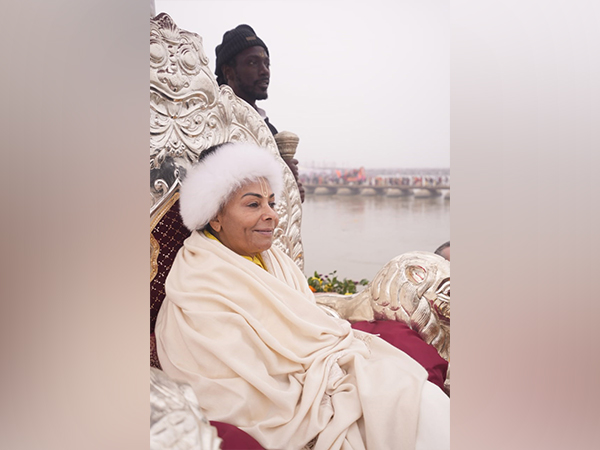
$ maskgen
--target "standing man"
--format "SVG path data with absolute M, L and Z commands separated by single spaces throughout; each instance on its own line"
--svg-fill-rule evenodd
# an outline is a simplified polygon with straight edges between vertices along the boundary
M 270 61 L 268 49 L 265 43 L 260 39 L 249 25 L 242 24 L 224 34 L 222 43 L 215 48 L 216 58 L 216 73 L 218 85 L 228 84 L 237 96 L 244 100 L 254 108 L 264 120 L 273 135 L 277 134 L 277 129 L 270 123 L 265 111 L 256 105 L 256 100 L 264 100 L 268 98 L 268 89 L 270 78 Z M 298 178 L 298 163 L 296 159 L 284 160 L 293 174 L 299 189 L 302 202 L 304 201 L 304 188 Z

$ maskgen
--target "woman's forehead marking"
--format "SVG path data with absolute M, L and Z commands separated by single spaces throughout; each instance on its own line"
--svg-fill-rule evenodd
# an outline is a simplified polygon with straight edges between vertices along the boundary
M 258 197 L 270 198 L 276 196 L 270 189 L 270 185 L 268 180 L 264 177 L 260 177 L 254 182 L 248 184 L 244 186 L 238 191 L 242 198 L 251 195 Z M 249 186 L 254 184 L 255 188 L 254 189 Z
M 264 177 L 260 177 L 259 180 L 260 185 L 262 193 L 263 196 L 267 198 L 269 197 L 268 192 L 268 188 L 266 179 Z

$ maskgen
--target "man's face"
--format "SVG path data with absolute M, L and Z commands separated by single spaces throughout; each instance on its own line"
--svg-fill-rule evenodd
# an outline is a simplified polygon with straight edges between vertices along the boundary
M 259 46 L 256 46 L 245 49 L 235 57 L 236 61 L 235 67 L 223 66 L 223 72 L 226 78 L 228 84 L 238 96 L 254 106 L 256 100 L 260 100 L 267 99 L 268 95 L 267 91 L 268 89 L 270 77 L 270 62 L 269 57 L 264 48 Z

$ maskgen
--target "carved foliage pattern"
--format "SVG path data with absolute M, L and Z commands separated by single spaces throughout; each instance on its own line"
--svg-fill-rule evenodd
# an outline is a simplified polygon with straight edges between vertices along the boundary
M 205 81 L 203 75 L 210 81 L 212 77 L 208 68 L 208 59 L 202 47 L 202 38 L 196 34 L 180 29 L 167 14 L 163 13 L 151 21 L 150 40 L 150 57 L 151 83 L 162 89 L 167 94 L 172 97 L 193 93 L 199 81 Z M 210 98 L 211 91 L 202 93 Z
M 211 425 L 203 414 L 194 391 L 189 384 L 173 380 L 160 370 L 150 368 L 150 449 L 155 450 L 179 449 L 200 450 L 217 450 L 221 448 L 222 439 L 218 437 L 217 429 Z

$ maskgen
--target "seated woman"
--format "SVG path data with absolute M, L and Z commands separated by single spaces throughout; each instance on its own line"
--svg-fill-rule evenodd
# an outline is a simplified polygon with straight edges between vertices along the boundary
M 278 217 L 274 207 L 283 187 L 281 163 L 268 151 L 249 144 L 229 144 L 206 150 L 198 163 L 189 171 L 182 184 L 180 195 L 181 215 L 186 226 L 193 231 L 178 254 L 166 282 L 166 297 L 159 313 L 155 330 L 160 364 L 167 374 L 192 386 L 208 419 L 233 424 L 250 434 L 266 449 L 300 449 L 307 445 L 314 449 L 375 450 L 395 449 L 440 450 L 449 449 L 449 399 L 440 388 L 427 381 L 427 371 L 410 357 L 377 337 L 351 328 L 348 322 L 329 316 L 317 305 L 304 275 L 291 259 L 271 244 Z

